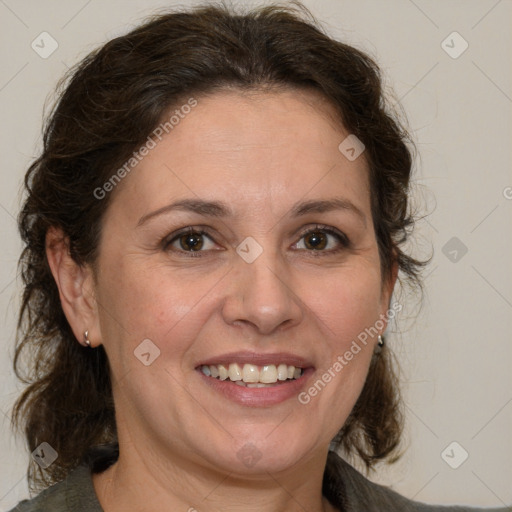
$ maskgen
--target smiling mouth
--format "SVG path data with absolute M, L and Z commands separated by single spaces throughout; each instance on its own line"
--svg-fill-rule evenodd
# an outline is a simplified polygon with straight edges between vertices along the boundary
M 202 365 L 199 368 L 203 374 L 209 377 L 224 381 L 230 381 L 242 387 L 255 388 L 272 387 L 290 381 L 297 380 L 302 376 L 304 372 L 303 368 L 298 367 L 282 363 L 277 365 L 273 364 L 259 366 L 251 364 L 240 365 L 236 363 L 229 364 L 207 365 Z

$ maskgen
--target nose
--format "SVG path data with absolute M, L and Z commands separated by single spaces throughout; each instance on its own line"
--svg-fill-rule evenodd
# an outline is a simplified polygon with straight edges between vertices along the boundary
M 241 324 L 249 327 L 259 334 L 268 335 L 283 329 L 289 328 L 300 323 L 303 317 L 303 309 L 301 301 L 294 289 L 289 270 L 271 251 L 264 251 L 254 262 L 248 263 L 240 258 L 236 261 L 234 270 L 231 274 L 231 283 L 228 287 L 228 293 L 223 306 L 223 318 L 230 325 Z

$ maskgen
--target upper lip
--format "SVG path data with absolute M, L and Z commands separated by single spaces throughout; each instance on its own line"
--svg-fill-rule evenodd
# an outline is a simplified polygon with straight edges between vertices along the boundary
M 303 368 L 307 368 L 313 366 L 311 362 L 300 356 L 285 352 L 269 353 L 259 353 L 243 351 L 233 352 L 215 356 L 201 362 L 198 366 L 209 365 L 214 365 L 236 363 L 241 365 L 246 364 L 251 364 L 260 366 L 273 364 L 276 365 L 283 364 Z

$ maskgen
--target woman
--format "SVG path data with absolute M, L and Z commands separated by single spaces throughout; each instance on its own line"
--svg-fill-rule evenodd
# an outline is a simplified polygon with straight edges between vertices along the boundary
M 21 511 L 231 510 L 292 511 L 450 510 L 415 503 L 365 479 L 334 452 L 361 458 L 368 468 L 396 457 L 401 431 L 400 403 L 389 352 L 383 337 L 388 321 L 403 307 L 391 299 L 398 274 L 418 285 L 420 263 L 401 250 L 412 221 L 407 206 L 411 159 L 404 130 L 385 109 L 377 66 L 364 54 L 327 37 L 295 10 L 267 7 L 242 16 L 216 6 L 159 16 L 90 55 L 73 71 L 46 128 L 43 153 L 26 174 L 27 198 L 20 216 L 20 229 L 26 245 L 21 261 L 25 286 L 15 366 L 20 370 L 23 353 L 32 354 L 31 382 L 15 408 L 16 418 L 23 424 L 34 461 L 30 473 L 33 483 L 51 487 L 15 508 Z

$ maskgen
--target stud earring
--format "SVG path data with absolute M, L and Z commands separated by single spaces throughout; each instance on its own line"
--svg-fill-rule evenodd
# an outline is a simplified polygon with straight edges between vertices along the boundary
M 378 335 L 378 342 L 376 348 L 375 346 L 374 356 L 376 356 L 380 355 L 384 346 L 384 338 L 380 335 Z
M 88 331 L 87 329 L 84 333 L 84 344 L 88 347 L 92 346 L 91 345 L 91 343 L 88 337 Z

